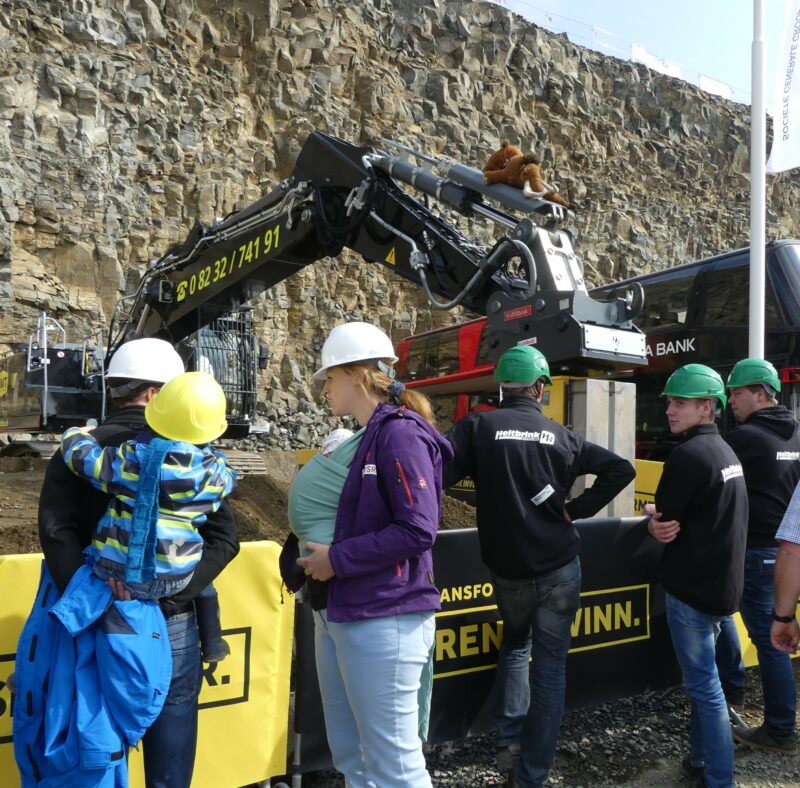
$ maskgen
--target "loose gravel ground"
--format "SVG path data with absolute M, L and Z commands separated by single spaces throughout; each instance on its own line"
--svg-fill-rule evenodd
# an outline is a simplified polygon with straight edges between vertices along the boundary
M 682 687 L 638 696 L 590 708 L 572 711 L 565 715 L 557 756 L 548 785 L 575 788 L 579 786 L 663 788 L 690 784 L 681 778 L 680 763 L 688 748 L 689 704 Z M 490 734 L 426 748 L 426 757 L 434 788 L 478 788 L 504 785 L 503 778 L 493 767 L 494 753 L 494 736 Z M 736 745 L 736 785 L 742 788 L 800 787 L 800 757 L 790 757 L 753 750 Z M 747 703 L 740 716 L 749 724 L 756 725 L 761 722 L 762 695 L 758 670 L 748 670 Z M 304 775 L 303 788 L 339 788 L 344 782 L 334 771 Z M 796 683 L 800 666 L 795 662 Z

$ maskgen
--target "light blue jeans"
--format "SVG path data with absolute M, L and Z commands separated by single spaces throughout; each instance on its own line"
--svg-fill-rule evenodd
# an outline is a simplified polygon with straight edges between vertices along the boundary
M 711 788 L 729 788 L 734 785 L 734 762 L 733 743 L 727 707 L 715 661 L 715 643 L 725 616 L 712 616 L 699 611 L 666 592 L 666 607 L 667 621 L 687 692 L 691 702 L 690 762 L 697 766 L 704 766 L 705 785 Z
M 344 775 L 348 788 L 430 788 L 431 782 L 425 763 L 418 731 L 418 694 L 421 674 L 434 641 L 435 623 L 433 611 L 342 623 L 328 622 L 325 610 L 314 612 L 316 662 L 328 741 L 336 769 Z

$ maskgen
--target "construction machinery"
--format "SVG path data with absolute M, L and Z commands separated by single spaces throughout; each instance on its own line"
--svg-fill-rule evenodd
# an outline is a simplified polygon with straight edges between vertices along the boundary
M 432 306 L 444 310 L 460 305 L 489 319 L 488 351 L 493 360 L 514 343 L 532 344 L 570 375 L 632 367 L 646 362 L 644 336 L 632 322 L 644 305 L 640 286 L 617 291 L 606 300 L 590 298 L 570 232 L 563 227 L 570 214 L 561 205 L 525 196 L 522 191 L 501 184 L 486 186 L 481 171 L 447 159 L 435 159 L 385 139 L 375 146 L 356 146 L 318 131 L 307 137 L 291 176 L 251 205 L 207 226 L 197 222 L 184 240 L 155 261 L 144 274 L 135 293 L 119 301 L 106 336 L 69 344 L 62 328 L 52 316 L 43 315 L 28 344 L 0 361 L 0 431 L 56 432 L 69 425 L 102 418 L 106 410 L 104 370 L 121 343 L 139 337 L 161 337 L 174 343 L 191 369 L 211 369 L 229 396 L 229 438 L 247 434 L 255 411 L 258 368 L 266 364 L 266 351 L 255 343 L 250 306 L 261 293 L 318 260 L 339 255 L 346 248 L 421 286 Z M 488 249 L 463 234 L 456 213 L 474 222 L 492 222 L 499 237 Z

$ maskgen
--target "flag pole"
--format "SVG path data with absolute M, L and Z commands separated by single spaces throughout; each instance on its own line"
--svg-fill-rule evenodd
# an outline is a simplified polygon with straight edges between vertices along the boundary
M 764 358 L 765 279 L 766 211 L 766 144 L 765 71 L 763 29 L 764 25 L 763 0 L 754 0 L 753 12 L 753 37 L 751 53 L 751 168 L 750 244 L 749 357 Z

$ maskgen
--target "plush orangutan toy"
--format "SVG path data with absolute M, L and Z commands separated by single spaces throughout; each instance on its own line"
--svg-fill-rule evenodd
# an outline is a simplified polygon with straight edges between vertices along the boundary
M 490 157 L 483 169 L 484 179 L 487 184 L 505 183 L 516 188 L 521 188 L 526 196 L 541 198 L 558 204 L 573 210 L 577 207 L 572 203 L 568 203 L 549 185 L 543 181 L 541 171 L 539 159 L 532 154 L 524 155 L 518 147 L 504 142 L 501 148 Z

